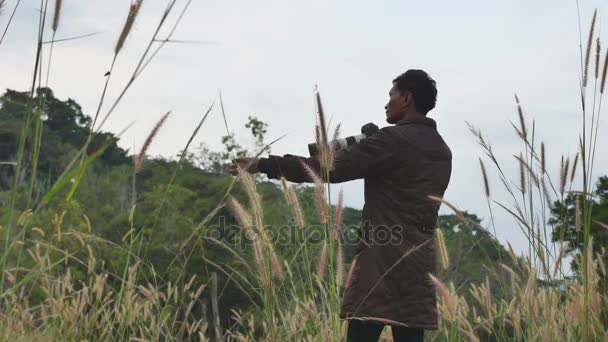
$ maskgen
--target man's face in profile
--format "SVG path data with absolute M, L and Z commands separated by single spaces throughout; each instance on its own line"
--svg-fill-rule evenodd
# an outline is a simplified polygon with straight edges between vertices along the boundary
M 400 90 L 395 87 L 394 83 L 389 92 L 389 100 L 385 107 L 386 113 L 386 121 L 390 124 L 394 124 L 400 121 L 405 115 L 407 94 L 402 94 Z

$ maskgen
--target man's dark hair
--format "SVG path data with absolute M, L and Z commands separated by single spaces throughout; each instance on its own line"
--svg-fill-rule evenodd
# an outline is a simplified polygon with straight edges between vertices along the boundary
M 412 93 L 414 97 L 416 110 L 421 113 L 426 115 L 431 110 L 435 107 L 437 95 L 436 83 L 425 71 L 421 70 L 411 69 L 402 74 L 393 80 L 395 87 L 403 94 L 406 90 Z

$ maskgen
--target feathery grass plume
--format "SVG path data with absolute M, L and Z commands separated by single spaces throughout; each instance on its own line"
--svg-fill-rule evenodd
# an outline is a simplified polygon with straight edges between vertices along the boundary
M 564 159 L 562 155 L 561 163 L 560 176 L 560 194 L 564 195 L 567 180 L 567 176 L 569 168 L 569 157 L 564 163 Z
M 601 256 L 597 258 L 598 264 L 602 275 L 605 276 L 607 275 L 606 265 L 605 264 L 602 257 L 604 254 L 603 252 Z
M 55 32 L 57 31 L 60 20 L 60 18 L 63 0 L 56 0 L 55 3 L 55 9 L 52 26 L 52 30 Z M 1 8 L 1 3 L 0 6 Z
M 337 245 L 336 264 L 336 282 L 338 286 L 339 287 L 340 287 L 344 278 L 344 264 L 343 247 L 339 240 Z
M 264 222 L 263 217 L 263 213 L 260 194 L 257 192 L 255 183 L 252 176 L 248 172 L 238 167 L 238 174 L 239 178 L 244 186 L 246 193 L 248 197 L 252 208 L 254 220 L 255 225 L 260 233 L 263 233 Z
M 599 77 L 599 70 L 600 56 L 601 48 L 600 41 L 599 37 L 597 37 L 596 44 L 596 49 L 595 68 L 595 79 L 597 80 Z
M 430 273 L 427 275 L 429 276 L 431 281 L 439 294 L 443 300 L 446 306 L 448 314 L 450 319 L 453 319 L 452 308 L 452 302 L 450 294 L 448 290 L 444 284 Z
M 305 169 L 308 174 L 315 185 L 315 195 L 317 204 L 319 209 L 321 224 L 326 224 L 328 219 L 328 207 L 326 199 L 322 180 L 315 172 L 314 170 L 309 167 L 306 163 L 302 163 L 302 165 Z
M 576 196 L 575 209 L 575 230 L 577 233 L 581 231 L 581 222 L 580 203 L 580 196 Z
M 522 138 L 523 139 L 525 140 L 527 136 L 527 130 L 523 113 L 523 110 L 518 97 L 516 93 L 514 96 L 516 101 L 518 113 L 520 124 L 520 130 Z
M 274 253 L 271 258 L 272 267 L 277 278 L 280 280 L 284 278 L 284 276 L 281 265 L 279 261 L 278 256 Z
M 296 222 L 298 226 L 300 229 L 304 229 L 305 224 L 303 212 L 297 194 L 292 186 L 289 189 L 290 196 L 293 202 L 293 206 L 295 213 Z
M 328 143 L 327 136 L 327 127 L 326 123 L 325 116 L 321 100 L 320 93 L 315 85 L 315 97 L 317 109 L 318 118 L 319 122 L 320 139 L 322 143 L 326 144 Z
M 544 174 L 546 173 L 546 162 L 545 145 L 543 141 L 541 144 L 541 165 L 542 175 L 544 178 Z
M 341 125 L 339 123 L 334 130 L 333 136 L 328 148 L 328 154 L 326 158 L 326 166 L 327 170 L 331 170 L 334 168 L 334 164 L 338 148 L 337 147 L 337 143 L 340 133 L 340 129 Z
M 302 229 L 304 228 L 304 220 L 302 210 L 296 193 L 293 187 L 288 186 L 284 177 L 282 177 L 281 182 L 285 199 L 287 203 L 292 210 L 296 220 L 296 222 L 299 228 Z
M 519 163 L 520 186 L 520 191 L 523 193 L 527 192 L 526 191 L 525 173 L 524 170 L 525 169 L 523 159 L 521 152 L 519 156 L 520 157 L 515 157 L 518 159 Z
M 55 231 L 57 235 L 58 241 L 62 241 L 61 227 L 65 215 L 67 211 L 65 209 L 61 209 L 60 213 L 59 215 L 55 214 L 54 225 Z
M 231 196 L 229 202 L 238 221 L 245 229 L 250 238 L 253 243 L 254 256 L 256 265 L 258 268 L 258 270 L 262 276 L 263 281 L 266 280 L 263 261 L 263 255 L 262 250 L 259 243 L 259 239 L 254 229 L 251 217 L 244 208 L 235 198 Z
M 125 23 L 120 34 L 114 50 L 115 55 L 118 55 L 122 49 L 127 38 L 133 27 L 135 21 L 140 11 L 141 7 L 143 3 L 143 0 L 135 0 L 131 4 L 129 10 Z
M 316 127 L 316 139 L 317 145 L 319 149 L 319 159 L 322 169 L 331 169 L 331 163 L 330 159 L 332 146 L 331 147 L 327 137 L 328 133 L 325 116 L 321 100 L 320 93 L 317 86 L 315 86 L 315 101 L 317 112 L 317 118 L 318 124 Z
M 602 74 L 600 89 L 600 94 L 602 94 L 604 93 L 606 78 L 608 70 L 608 50 L 607 48 L 605 56 L 603 69 Z
M 459 328 L 459 329 L 463 334 L 467 336 L 469 342 L 477 342 L 481 341 L 479 339 L 472 330 L 466 330 Z
M 484 301 L 486 306 L 486 310 L 490 319 L 492 319 L 492 299 L 490 285 L 489 278 L 490 277 L 486 276 L 484 287 Z
M 326 266 L 327 252 L 327 243 L 324 243 L 321 253 L 319 257 L 317 268 L 317 274 L 318 278 L 322 280 L 324 278 Z
M 289 195 L 288 188 L 286 181 L 287 180 L 283 177 L 281 177 L 281 184 L 283 191 L 284 196 L 287 203 L 291 205 L 291 199 Z
M 348 289 L 350 286 L 352 282 L 352 278 L 354 271 L 356 265 L 357 257 L 355 257 L 352 262 L 350 266 L 349 270 L 344 283 L 345 285 L 345 289 Z
M 579 154 L 578 152 L 575 156 L 573 163 L 570 179 L 571 184 L 572 183 L 574 179 L 576 173 L 578 160 L 579 158 Z
M 486 197 L 490 198 L 490 192 L 489 183 L 485 167 L 481 158 L 479 158 L 480 166 L 484 183 L 484 189 Z
M 444 235 L 440 227 L 437 227 L 436 230 L 437 240 L 439 248 L 441 262 L 443 269 L 447 271 L 449 267 L 449 257 L 446 246 L 445 241 Z
M 334 222 L 334 227 L 333 231 L 334 235 L 333 234 L 334 239 L 339 239 L 341 229 L 343 214 L 343 189 L 341 189 L 338 196 L 338 200 L 336 206 Z
M 502 267 L 504 269 L 517 280 L 519 279 L 519 277 L 513 269 L 503 263 L 500 263 L 500 267 Z
M 168 118 L 171 113 L 170 111 L 163 115 L 152 130 L 148 135 L 138 155 L 134 159 L 134 167 L 135 173 L 139 173 L 142 170 L 143 162 L 146 153 L 153 140 L 161 128 Z
M 593 40 L 595 26 L 597 15 L 597 9 L 595 9 L 591 24 L 587 43 L 585 59 L 584 67 L 583 82 L 583 87 L 587 87 L 589 63 L 590 61 L 591 48 Z

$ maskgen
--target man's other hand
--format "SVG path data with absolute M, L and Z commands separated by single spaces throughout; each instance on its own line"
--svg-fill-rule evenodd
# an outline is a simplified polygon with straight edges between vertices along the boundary
M 230 168 L 230 173 L 233 175 L 238 175 L 238 169 L 239 167 L 244 170 L 250 173 L 254 174 L 259 172 L 258 167 L 258 160 L 254 158 L 238 158 L 233 160 L 231 165 Z

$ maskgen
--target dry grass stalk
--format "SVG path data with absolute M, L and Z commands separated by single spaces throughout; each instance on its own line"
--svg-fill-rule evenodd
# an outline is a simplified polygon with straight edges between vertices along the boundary
M 540 229 L 540 222 L 537 222 L 537 233 L 536 231 L 537 239 L 536 237 L 537 243 L 536 247 L 537 253 L 539 257 L 541 265 L 548 276 L 549 273 L 547 269 L 546 270 L 545 253 L 545 249 L 543 246 L 542 237 Z
M 592 221 L 597 224 L 601 227 L 607 229 L 608 229 L 608 224 L 595 220 Z
M 430 196 L 430 195 L 427 197 L 433 200 L 444 204 L 448 206 L 458 217 L 462 222 L 465 222 L 466 220 L 464 216 L 460 210 L 452 204 L 442 198 L 434 196 Z
M 482 174 L 484 185 L 484 189 L 486 197 L 489 198 L 490 196 L 490 192 L 489 183 L 485 167 L 481 158 L 479 158 L 480 166 Z
M 56 0 L 55 3 L 55 9 L 52 26 L 52 29 L 55 33 L 57 30 L 59 25 L 61 12 L 63 0 Z M 0 6 L 1 8 L 1 3 Z
M 436 229 L 436 233 L 438 245 L 440 253 L 441 264 L 442 264 L 443 269 L 447 271 L 449 267 L 449 257 L 446 246 L 443 231 L 438 226 Z
M 565 250 L 565 244 L 562 244 L 561 248 L 560 246 L 560 251 L 557 258 L 554 268 L 553 274 L 554 276 L 556 275 L 559 268 L 560 268 L 563 257 L 563 254 Z
M 579 153 L 578 152 L 575 156 L 573 163 L 572 168 L 570 179 L 571 184 L 572 183 L 574 179 L 577 170 L 577 166 L 579 157 Z
M 592 46 L 595 27 L 596 20 L 597 16 L 597 9 L 595 9 L 590 28 L 587 44 L 586 50 L 584 67 L 583 76 L 583 87 L 587 86 L 588 77 L 589 61 L 590 63 L 591 46 Z
M 131 3 L 125 24 L 124 24 L 115 47 L 114 52 L 117 56 L 122 49 L 127 38 L 132 29 L 136 19 L 140 11 L 142 5 L 144 0 L 136 0 Z
M 319 279 L 323 279 L 325 274 L 327 255 L 327 243 L 324 243 L 318 262 L 317 269 L 317 275 Z
M 522 108 L 518 97 L 515 93 L 515 98 L 517 106 L 518 113 L 520 124 L 520 131 L 522 139 L 526 140 L 527 134 L 527 130 L 523 113 L 523 109 Z
M 575 230 L 577 233 L 581 231 L 581 222 L 580 203 L 580 196 L 578 196 L 576 197 L 575 208 Z
M 336 205 L 333 234 L 334 239 L 338 240 L 341 232 L 342 221 L 343 217 L 343 190 L 341 189 L 338 196 L 338 200 Z
M 143 160 L 145 159 L 145 155 L 152 142 L 157 134 L 168 118 L 171 113 L 170 111 L 163 115 L 152 130 L 148 135 L 139 153 L 134 158 L 134 167 L 135 173 L 140 173 L 142 169 L 143 165 Z
M 217 294 L 218 286 L 217 273 L 213 271 L 211 278 L 211 300 L 212 310 L 214 321 L 214 325 L 215 329 L 214 329 L 216 340 L 219 341 L 221 340 L 221 329 L 219 316 L 218 293 Z

